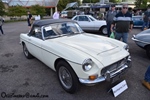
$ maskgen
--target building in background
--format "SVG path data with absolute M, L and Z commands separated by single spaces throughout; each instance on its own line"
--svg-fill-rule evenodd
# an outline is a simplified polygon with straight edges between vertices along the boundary
M 54 7 L 56 12 L 57 10 L 57 5 L 59 0 L 2 0 L 3 2 L 8 4 L 8 6 L 13 6 L 20 5 L 27 8 L 31 7 L 32 5 L 36 5 L 37 4 L 41 6 L 44 6 L 46 8 L 50 8 L 51 9 L 50 12 L 51 16 L 53 13 L 53 9 Z

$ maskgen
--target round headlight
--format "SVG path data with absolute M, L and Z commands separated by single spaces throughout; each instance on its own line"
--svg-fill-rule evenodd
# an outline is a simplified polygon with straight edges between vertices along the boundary
M 84 60 L 84 61 L 82 65 L 84 71 L 88 71 L 92 68 L 93 62 L 91 59 L 88 59 Z
M 84 65 L 83 68 L 85 71 L 89 71 L 92 67 L 91 65 Z

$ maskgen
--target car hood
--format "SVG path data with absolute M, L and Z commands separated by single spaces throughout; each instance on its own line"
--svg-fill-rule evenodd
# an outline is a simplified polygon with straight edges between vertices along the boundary
M 84 52 L 89 54 L 89 55 L 93 54 L 96 55 L 112 50 L 118 47 L 119 46 L 115 45 L 116 44 L 111 42 L 107 40 L 106 41 L 106 37 L 94 35 L 88 34 L 77 34 L 79 35 L 67 36 L 64 37 L 58 39 L 60 40 L 58 42 L 67 46 L 69 46 Z
M 140 41 L 150 42 L 150 33 L 149 32 L 150 30 L 149 29 L 144 31 L 143 31 L 136 35 L 135 34 L 135 39 L 142 40 Z

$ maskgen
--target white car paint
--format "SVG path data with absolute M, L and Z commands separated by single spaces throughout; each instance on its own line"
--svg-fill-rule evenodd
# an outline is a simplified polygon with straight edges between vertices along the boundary
M 83 32 L 76 22 L 69 20 L 67 25 L 66 23 L 65 23 L 64 19 L 59 21 L 63 23 L 60 25 L 57 23 L 60 22 L 56 20 L 57 24 L 57 29 L 65 28 L 70 25 L 75 31 L 79 31 L 76 33 L 69 34 L 66 30 L 65 32 L 67 33 L 63 34 L 59 34 L 59 36 L 57 32 L 55 29 L 55 23 L 52 25 L 47 26 L 47 23 L 51 23 L 52 20 L 47 20 L 50 22 L 44 21 L 37 21 L 37 23 L 35 26 L 33 25 L 31 30 L 30 33 L 24 33 L 20 34 L 20 42 L 22 45 L 26 45 L 27 49 L 29 52 L 31 54 L 49 67 L 55 71 L 57 70 L 55 69 L 58 59 L 62 59 L 68 63 L 71 67 L 77 76 L 80 82 L 84 84 L 96 84 L 96 83 L 104 81 L 110 78 L 112 78 L 119 74 L 123 71 L 129 67 L 128 62 L 131 62 L 129 52 L 124 48 L 128 45 L 120 41 L 106 37 L 92 34 L 90 34 Z M 83 68 L 83 64 L 87 59 L 91 59 L 92 61 L 92 68 L 86 72 Z M 47 35 L 45 35 L 44 31 L 50 31 L 54 29 L 56 31 L 57 35 L 57 37 L 55 37 L 49 38 L 43 37 Z M 90 80 L 89 77 L 93 75 L 97 75 L 97 78 L 94 80 Z M 41 24 L 46 23 L 46 25 L 44 26 L 37 27 L 39 23 L 40 26 Z M 41 37 L 36 37 L 39 32 Z M 102 70 L 106 68 L 107 69 L 106 72 Z M 111 69 L 111 72 L 107 71 L 109 69 Z M 70 31 L 71 28 L 67 27 Z
M 129 55 L 129 54 L 123 47 L 125 44 L 122 42 L 112 39 L 106 37 L 89 34 L 81 34 L 70 37 L 63 37 L 54 39 L 44 40 L 37 39 L 31 36 L 30 38 L 27 34 L 21 34 L 21 41 L 27 41 L 29 42 L 25 42 L 30 52 L 37 58 L 53 69 L 55 70 L 54 65 L 55 60 L 58 58 L 63 58 L 70 62 L 73 62 L 81 65 L 83 61 L 87 58 L 92 58 L 92 60 L 97 64 L 95 65 L 101 65 L 96 67 L 100 68 L 99 71 L 104 67 L 109 65 Z M 83 79 L 82 75 L 85 76 L 84 73 L 80 73 L 78 77 L 82 77 Z M 87 75 L 86 78 L 88 77 Z

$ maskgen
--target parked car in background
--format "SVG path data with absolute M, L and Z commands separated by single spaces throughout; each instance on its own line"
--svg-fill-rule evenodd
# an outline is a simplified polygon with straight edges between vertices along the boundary
M 67 18 L 68 16 L 68 11 L 62 11 L 60 14 L 62 18 Z
M 88 32 L 89 31 L 96 31 L 101 33 L 105 35 L 107 34 L 107 32 L 106 21 L 104 20 L 98 20 L 93 17 L 94 16 L 88 15 L 77 15 L 73 17 L 72 20 L 78 21 L 77 22 L 83 30 Z
M 147 55 L 150 59 L 150 29 L 146 29 L 148 30 L 145 30 L 136 35 L 135 34 L 132 38 L 132 40 L 134 40 L 137 45 L 142 48 L 146 50 Z
M 20 36 L 20 43 L 22 44 L 23 48 L 24 55 L 29 59 L 33 58 L 33 56 L 37 58 L 49 67 L 55 71 L 56 71 L 58 79 L 61 85 L 64 90 L 70 93 L 73 93 L 77 91 L 79 87 L 80 83 L 87 85 L 93 85 L 103 81 L 114 81 L 120 77 L 130 66 L 131 58 L 130 60 L 130 55 L 128 51 L 128 45 L 124 43 L 117 40 L 102 36 L 91 34 L 90 34 L 83 32 L 79 25 L 75 21 L 67 19 L 49 19 L 45 20 L 38 20 L 33 23 L 31 30 L 29 33 L 21 33 Z
M 142 27 L 144 22 L 143 21 L 143 16 L 132 16 L 133 22 L 133 27 Z

